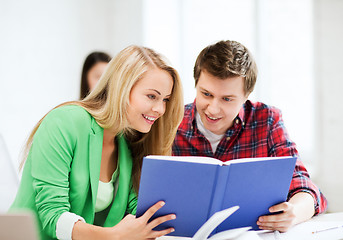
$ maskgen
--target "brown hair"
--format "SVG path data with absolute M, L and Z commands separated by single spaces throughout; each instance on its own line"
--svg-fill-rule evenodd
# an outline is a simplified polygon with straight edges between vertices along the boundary
M 201 51 L 197 58 L 194 68 L 194 72 L 195 86 L 197 85 L 201 72 L 205 70 L 212 75 L 221 79 L 225 79 L 229 77 L 240 76 L 244 77 L 244 94 L 249 95 L 253 90 L 256 82 L 257 76 L 257 67 L 255 62 L 251 54 L 247 48 L 238 42 L 234 41 L 226 40 L 228 41 L 220 41 L 214 44 L 208 46 Z
M 83 99 L 89 94 L 90 90 L 90 88 L 89 88 L 87 75 L 91 68 L 97 64 L 97 63 L 102 62 L 106 63 L 110 62 L 111 58 L 112 57 L 108 54 L 104 52 L 92 52 L 87 56 L 83 65 L 81 78 L 80 95 L 79 97 L 81 101 Z

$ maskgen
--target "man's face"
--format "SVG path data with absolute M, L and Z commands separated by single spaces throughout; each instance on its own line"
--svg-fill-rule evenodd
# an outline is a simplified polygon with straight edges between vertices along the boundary
M 196 86 L 196 108 L 206 129 L 218 135 L 223 134 L 231 127 L 242 106 L 248 98 L 244 93 L 244 78 L 240 76 L 231 77 L 224 79 L 217 78 L 206 71 L 202 71 Z

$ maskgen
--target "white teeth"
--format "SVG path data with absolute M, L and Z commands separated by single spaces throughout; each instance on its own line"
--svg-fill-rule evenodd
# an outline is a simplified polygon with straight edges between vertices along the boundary
M 215 118 L 208 116 L 209 119 L 213 120 L 217 120 L 219 118 Z
M 150 121 L 155 121 L 156 118 L 147 116 L 145 115 L 143 115 L 145 119 L 149 120 Z

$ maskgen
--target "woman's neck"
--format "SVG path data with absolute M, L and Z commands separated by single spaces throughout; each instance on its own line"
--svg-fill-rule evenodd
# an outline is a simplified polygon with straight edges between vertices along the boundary
M 114 141 L 116 134 L 112 133 L 110 130 L 106 129 L 104 129 L 103 140 L 103 144 L 109 146 L 114 145 L 115 141 Z

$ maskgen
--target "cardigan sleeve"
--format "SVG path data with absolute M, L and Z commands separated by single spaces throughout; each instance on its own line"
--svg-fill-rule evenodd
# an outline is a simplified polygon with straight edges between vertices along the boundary
M 131 190 L 129 194 L 127 210 L 128 213 L 131 214 L 135 215 L 136 214 L 137 204 L 137 195 L 132 186 L 131 189 Z
M 35 193 L 35 201 L 38 215 L 42 224 L 43 231 L 51 237 L 56 238 L 56 225 L 61 214 L 70 210 L 69 195 L 69 173 L 76 141 L 73 131 L 74 127 L 67 114 L 59 111 L 52 111 L 43 120 L 34 137 L 31 149 L 31 153 L 32 167 L 31 172 L 33 179 L 33 186 Z

